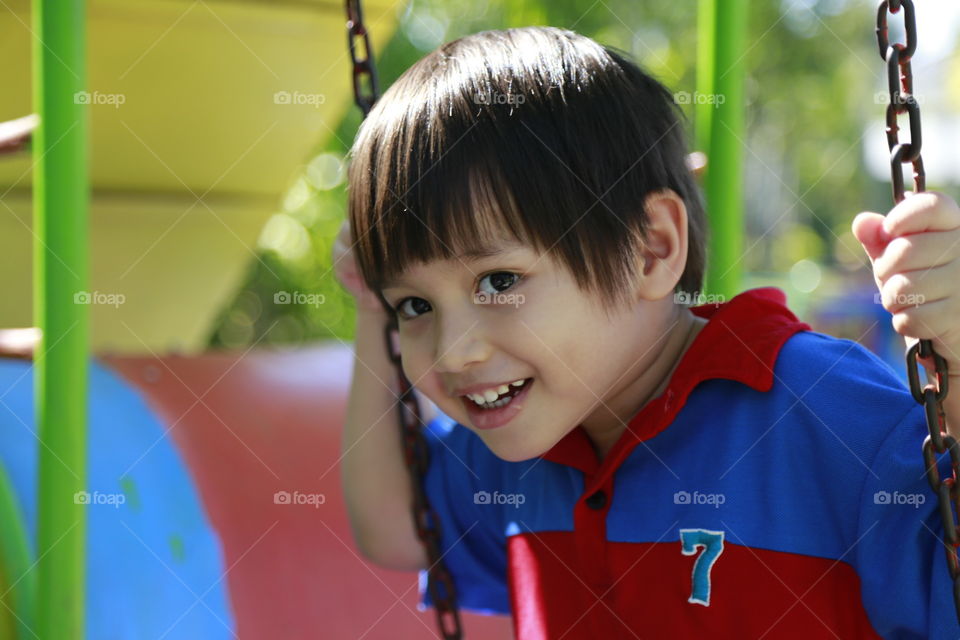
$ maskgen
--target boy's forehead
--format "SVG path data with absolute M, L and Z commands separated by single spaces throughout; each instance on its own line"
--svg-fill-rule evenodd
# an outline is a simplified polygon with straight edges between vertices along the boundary
M 526 250 L 532 250 L 527 245 L 510 238 L 499 237 L 494 240 L 463 249 L 454 255 L 448 262 L 455 263 L 460 262 L 468 264 L 485 259 L 517 253 Z M 383 290 L 403 284 L 406 276 L 410 271 L 409 267 L 394 278 L 385 279 L 382 285 Z M 427 266 L 434 263 L 427 263 Z

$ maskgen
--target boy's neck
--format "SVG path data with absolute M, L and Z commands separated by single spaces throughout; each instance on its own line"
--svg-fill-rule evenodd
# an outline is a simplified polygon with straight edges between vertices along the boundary
M 695 315 L 688 308 L 679 308 L 678 326 L 672 331 L 653 365 L 638 378 L 636 386 L 648 387 L 656 381 L 656 387 L 648 393 L 639 392 L 643 397 L 629 399 L 630 406 L 619 407 L 610 405 L 608 409 L 614 413 L 604 425 L 583 426 L 592 443 L 599 461 L 603 460 L 626 429 L 626 425 L 652 400 L 656 398 L 665 391 L 672 375 L 686 351 L 708 321 Z

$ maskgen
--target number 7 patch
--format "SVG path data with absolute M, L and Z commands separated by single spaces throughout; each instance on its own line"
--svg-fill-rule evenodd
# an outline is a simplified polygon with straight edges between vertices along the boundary
M 698 548 L 704 548 L 703 553 L 698 556 L 694 564 L 692 575 L 692 592 L 688 602 L 709 606 L 710 593 L 711 589 L 710 574 L 713 565 L 723 551 L 724 532 L 701 529 L 679 529 L 683 555 L 695 555 Z

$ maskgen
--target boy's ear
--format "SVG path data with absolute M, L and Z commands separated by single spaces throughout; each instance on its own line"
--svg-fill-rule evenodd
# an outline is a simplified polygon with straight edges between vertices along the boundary
M 645 300 L 658 300 L 672 294 L 685 269 L 688 250 L 687 221 L 687 210 L 684 202 L 671 188 L 647 194 L 644 206 L 647 220 L 646 229 L 646 238 L 641 241 L 639 254 L 642 264 L 642 279 L 638 286 L 638 297 Z

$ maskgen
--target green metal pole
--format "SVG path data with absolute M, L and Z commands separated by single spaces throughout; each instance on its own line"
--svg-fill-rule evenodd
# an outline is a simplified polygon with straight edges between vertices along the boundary
M 86 101 L 79 96 L 85 89 L 85 13 L 83 0 L 33 0 L 33 98 L 41 122 L 34 136 L 34 317 L 43 334 L 34 356 L 35 410 L 40 442 L 39 453 L 37 552 L 37 637 L 41 640 L 77 640 L 83 638 L 86 524 L 85 501 L 76 496 L 86 488 L 86 410 L 89 318 L 84 294 L 88 289 L 88 197 Z
M 698 7 L 697 20 L 698 37 L 696 77 L 696 94 L 702 96 L 714 95 L 715 75 L 714 71 L 716 54 L 715 50 L 716 20 L 717 0 L 700 0 Z M 694 105 L 695 139 L 697 148 L 705 153 L 709 152 L 712 119 L 715 109 L 714 105 L 703 101 L 696 101 Z M 708 155 L 708 171 L 710 166 Z
M 743 86 L 745 69 L 743 57 L 749 0 L 702 0 L 699 6 L 698 27 L 701 47 L 698 57 L 696 117 L 696 141 L 707 155 L 707 166 L 704 175 L 705 192 L 711 228 L 705 289 L 711 294 L 721 295 L 728 299 L 737 294 L 741 283 L 744 227 L 743 222 L 743 163 L 745 138 Z
M 36 580 L 31 568 L 33 563 L 26 526 L 11 482 L 4 468 L 0 464 L 0 524 L 0 576 L 0 640 L 5 640 L 29 637 L 34 625 Z

